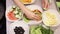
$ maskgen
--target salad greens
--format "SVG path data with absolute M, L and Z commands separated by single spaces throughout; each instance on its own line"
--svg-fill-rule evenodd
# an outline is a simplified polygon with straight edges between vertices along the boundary
M 41 28 L 42 34 L 53 34 L 53 32 L 50 28 L 48 29 L 45 28 L 41 26 Z
M 53 30 L 52 30 L 49 28 L 47 29 L 40 25 L 36 26 L 31 26 L 30 30 L 30 34 L 53 34 L 54 33 Z

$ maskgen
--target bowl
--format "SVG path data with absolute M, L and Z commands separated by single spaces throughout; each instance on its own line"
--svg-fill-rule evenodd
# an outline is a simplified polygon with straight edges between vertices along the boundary
M 9 34 L 16 34 L 16 32 L 15 31 L 17 31 L 18 28 L 21 27 L 23 28 L 24 31 L 24 34 L 29 34 L 29 27 L 28 24 L 26 24 L 23 21 L 16 21 L 10 24 L 10 26 L 9 26 Z M 15 28 L 18 27 L 18 28 Z M 16 30 L 14 31 L 14 30 Z M 20 30 L 22 32 L 22 31 Z M 21 28 L 20 29 L 21 29 Z M 19 30 L 18 31 L 19 31 Z
M 32 4 L 37 0 L 19 0 L 24 4 Z M 25 1 L 27 2 L 22 2 Z
M 29 9 L 29 10 L 34 11 L 35 9 L 38 9 L 42 13 L 43 12 L 41 7 L 37 5 L 28 5 L 28 6 L 26 6 L 28 10 Z M 27 24 L 29 24 L 29 25 L 38 24 L 42 22 L 42 19 L 40 21 L 35 21 L 35 20 L 29 20 L 29 22 L 27 22 Z M 23 20 L 25 20 L 23 19 Z M 25 23 L 26 23 L 26 22 Z
M 14 13 L 10 14 L 10 17 L 11 18 L 9 18 L 8 14 L 14 11 L 11 10 L 13 10 L 12 7 L 14 7 L 14 8 L 18 6 L 9 6 L 6 10 L 6 11 L 5 15 L 7 20 L 13 22 L 19 20 L 21 20 L 23 15 L 22 11 L 21 14 L 22 15 L 20 19 L 16 19 L 16 20 L 11 19 L 12 18 L 15 17 L 16 18 L 13 14 Z M 17 12 L 18 11 L 14 12 L 17 13 Z M 11 14 L 12 16 L 14 17 L 11 17 Z
M 57 10 L 53 9 L 49 9 L 49 10 L 43 12 L 42 17 L 43 22 L 46 26 L 55 27 L 59 25 L 60 23 L 60 16 Z

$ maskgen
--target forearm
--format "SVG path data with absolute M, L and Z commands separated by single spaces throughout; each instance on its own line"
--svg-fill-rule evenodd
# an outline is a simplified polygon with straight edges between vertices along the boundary
M 24 12 L 22 13 L 28 13 L 30 11 L 24 6 L 23 2 L 22 4 L 19 0 L 14 0 L 14 1 L 19 8 Z

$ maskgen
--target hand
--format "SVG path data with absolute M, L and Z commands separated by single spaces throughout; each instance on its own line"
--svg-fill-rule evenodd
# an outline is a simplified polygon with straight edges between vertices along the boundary
M 27 17 L 27 18 L 35 20 L 40 20 L 40 17 L 29 10 L 25 7 L 23 3 L 22 3 L 18 0 L 14 0 L 14 1 L 16 4 L 22 11 Z
M 30 11 L 26 12 L 26 14 L 24 15 L 28 16 L 26 17 L 30 19 L 39 21 L 40 19 L 40 17 L 32 12 L 28 12 Z

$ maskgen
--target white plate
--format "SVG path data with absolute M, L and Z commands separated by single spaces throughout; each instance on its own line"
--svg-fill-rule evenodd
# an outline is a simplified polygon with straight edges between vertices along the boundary
M 51 13 L 56 15 L 57 24 L 56 22 L 56 24 L 51 26 L 51 27 L 58 26 L 60 23 L 60 16 L 57 10 L 51 9 L 47 10 L 50 12 L 51 12 Z M 45 22 L 47 18 L 45 13 L 48 11 L 44 11 L 42 15 L 42 19 L 44 24 L 47 26 L 50 26 L 45 23 Z
M 32 0 L 31 3 L 23 3 L 26 4 L 31 4 L 35 2 L 37 0 Z
M 6 10 L 6 11 L 5 15 L 7 20 L 12 22 L 20 20 L 21 19 L 14 20 L 10 20 L 7 15 L 9 11 L 10 12 L 12 9 L 11 10 L 12 6 L 9 6 Z M 15 6 L 14 4 L 13 6 Z
M 29 26 L 22 21 L 17 21 L 15 22 L 10 24 L 9 29 L 9 34 L 15 34 L 14 30 L 16 26 L 19 27 L 19 26 L 23 28 L 25 30 L 24 34 L 29 34 Z
M 42 10 L 41 6 L 35 5 L 29 5 L 25 7 L 27 7 L 27 8 L 33 11 L 33 10 L 37 9 L 41 11 L 42 14 Z M 42 22 L 42 20 L 38 21 L 30 20 L 27 24 L 31 25 L 36 24 L 38 24 Z

